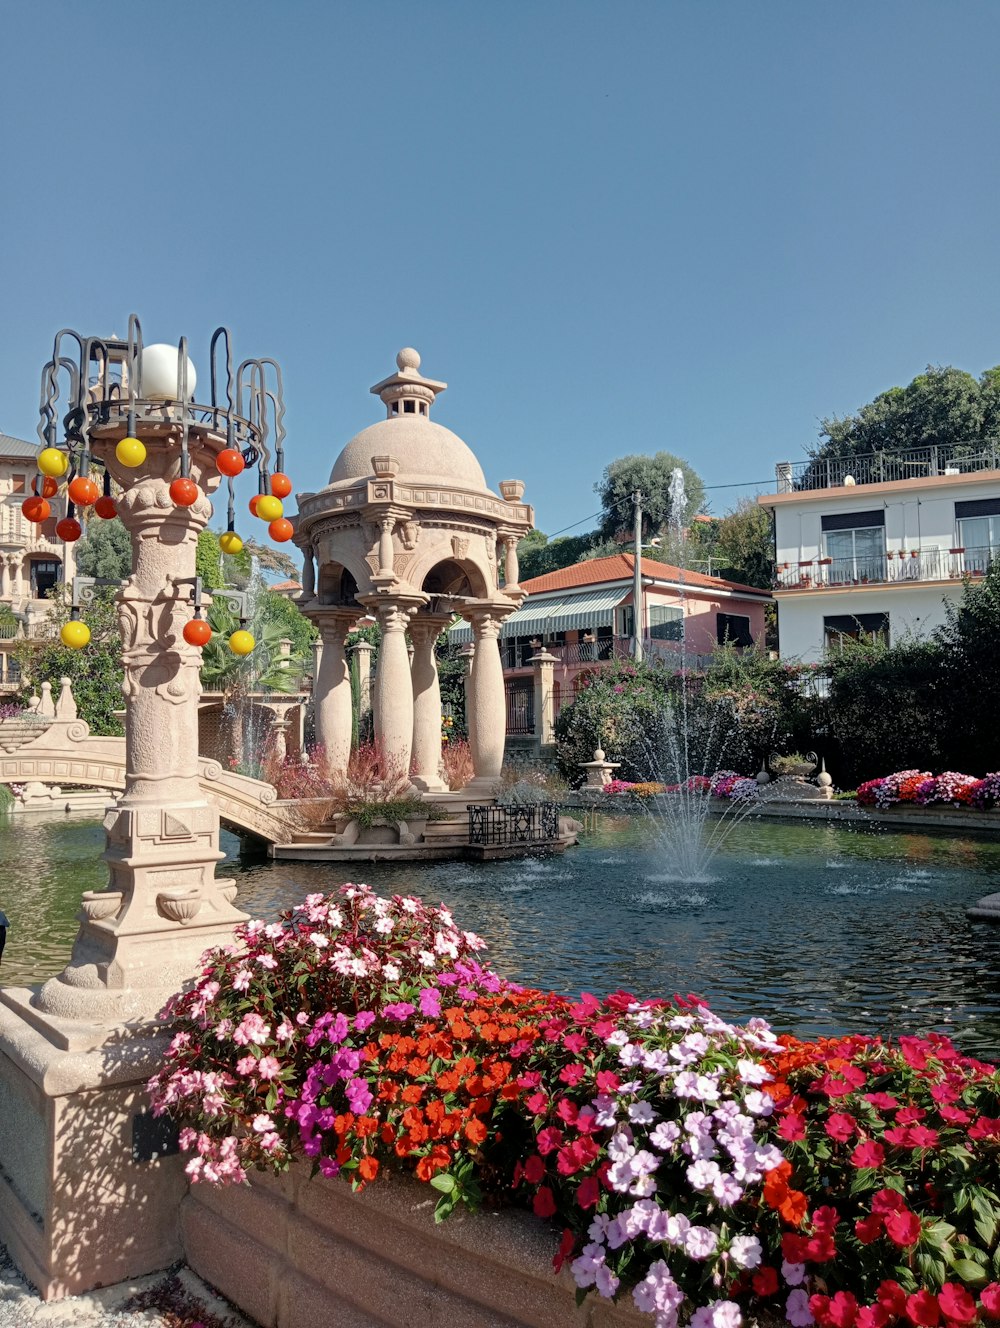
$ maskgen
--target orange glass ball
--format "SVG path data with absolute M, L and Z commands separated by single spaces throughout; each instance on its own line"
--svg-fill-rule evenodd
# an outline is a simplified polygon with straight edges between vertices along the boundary
M 28 521 L 39 524 L 47 520 L 51 514 L 51 505 L 43 497 L 33 496 L 25 499 L 22 505 L 22 513 Z
M 58 522 L 56 526 L 56 535 L 65 542 L 73 542 L 79 539 L 82 534 L 82 528 L 80 522 L 74 518 L 70 517 L 65 517 Z
M 71 501 L 79 506 L 91 506 L 99 496 L 100 491 L 96 483 L 88 477 L 77 476 L 70 483 L 68 487 L 68 494 Z
M 231 477 L 239 475 L 246 467 L 242 456 L 239 451 L 233 448 L 226 448 L 219 453 L 216 460 L 217 468 L 221 474 Z
M 203 619 L 192 619 L 183 627 L 183 636 L 185 641 L 192 646 L 203 647 L 210 639 L 212 635 L 212 629 L 208 622 Z
M 257 515 L 257 504 L 259 500 L 263 495 L 257 494 L 249 499 L 248 508 L 251 514 L 256 517 Z
M 58 491 L 58 482 L 55 478 L 48 476 L 41 477 L 37 475 L 32 482 L 31 492 L 36 495 L 40 494 L 43 498 L 50 498 L 55 496 Z M 41 489 L 38 488 L 41 481 Z
M 108 520 L 115 518 L 117 515 L 117 507 L 113 498 L 107 495 L 99 497 L 94 505 L 94 510 L 97 516 L 103 519 Z
M 194 481 L 185 477 L 179 477 L 172 482 L 169 489 L 170 498 L 178 507 L 190 507 L 197 501 L 200 491 Z
M 276 542 L 285 542 L 291 539 L 294 532 L 292 524 L 287 518 L 281 517 L 270 522 L 268 530 L 271 539 Z
M 292 483 L 290 479 L 286 474 L 280 472 L 276 472 L 271 476 L 270 486 L 272 495 L 280 499 L 288 496 L 292 491 Z

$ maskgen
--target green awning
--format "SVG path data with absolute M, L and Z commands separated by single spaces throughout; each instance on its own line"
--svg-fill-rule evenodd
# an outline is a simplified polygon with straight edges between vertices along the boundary
M 573 592 L 565 590 L 532 596 L 504 622 L 501 632 L 501 639 L 538 636 L 567 631 L 613 627 L 613 611 L 631 591 L 620 585 L 616 587 Z M 473 639 L 471 626 L 462 622 L 449 630 L 449 642 L 456 645 L 469 644 Z

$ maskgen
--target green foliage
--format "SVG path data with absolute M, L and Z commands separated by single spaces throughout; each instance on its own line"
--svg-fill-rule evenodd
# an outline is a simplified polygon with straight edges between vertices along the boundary
M 703 508 L 705 494 L 702 480 L 688 463 L 668 452 L 661 451 L 652 456 L 632 454 L 615 460 L 606 467 L 601 480 L 594 486 L 602 504 L 602 516 L 599 528 L 600 538 L 607 539 L 630 536 L 633 530 L 633 492 L 638 489 L 643 495 L 643 536 L 653 535 L 667 527 L 672 520 L 686 526 L 693 516 Z M 669 490 L 672 474 L 677 467 L 682 471 L 685 485 L 685 510 L 678 514 L 672 512 Z
M 452 737 L 458 739 L 467 737 L 467 724 L 465 704 L 466 697 L 465 688 L 466 660 L 460 654 L 461 647 L 449 643 L 444 632 L 437 642 L 437 665 L 443 714 L 451 714 L 454 723 L 450 731 Z
M 297 690 L 308 662 L 304 655 L 293 650 L 290 656 L 282 655 L 281 642 L 288 634 L 278 605 L 289 603 L 273 592 L 264 592 L 259 599 L 256 612 L 247 626 L 255 638 L 256 646 L 249 655 L 237 656 L 229 649 L 228 638 L 240 626 L 237 614 L 227 601 L 217 597 L 206 614 L 214 634 L 203 649 L 201 679 L 206 690 L 221 692 L 231 699 L 245 697 L 254 692 L 272 692 L 287 694 Z
M 251 571 L 251 554 L 246 546 L 236 555 L 223 554 L 219 544 L 219 533 L 206 529 L 199 533 L 196 552 L 196 574 L 201 578 L 204 588 L 209 591 L 224 585 L 241 588 L 249 582 Z
M 57 693 L 60 678 L 69 676 L 80 719 L 85 721 L 95 736 L 121 735 L 125 730 L 113 711 L 123 709 L 121 647 L 113 587 L 98 589 L 92 602 L 81 616 L 91 630 L 91 642 L 84 650 L 73 650 L 62 645 L 57 634 L 52 640 L 19 642 L 13 651 L 21 667 L 23 680 L 22 696 L 26 698 L 38 690 L 44 681 L 49 681 Z M 70 616 L 68 600 L 54 600 L 52 614 L 57 630 Z
M 949 366 L 929 366 L 906 387 L 892 387 L 850 416 L 825 418 L 821 423 L 821 442 L 814 455 L 821 458 L 834 458 L 935 445 L 968 445 L 970 451 L 977 451 L 985 440 L 995 439 L 1000 431 L 1000 367 L 987 370 L 978 381 L 968 373 Z
M 369 828 L 378 823 L 429 819 L 436 820 L 442 819 L 447 814 L 419 798 L 393 798 L 383 801 L 376 799 L 360 799 L 349 802 L 344 811 L 363 828 Z
M 704 542 L 706 534 L 710 536 L 709 553 L 712 559 L 712 569 L 727 578 L 764 589 L 771 589 L 773 577 L 774 549 L 771 516 L 767 510 L 750 499 L 744 499 L 730 512 L 707 527 L 697 522 L 691 532 L 699 532 Z
M 124 580 L 131 572 L 131 542 L 128 532 L 119 520 L 104 520 L 98 517 L 92 517 L 87 523 L 85 533 L 76 546 L 76 563 L 78 572 L 82 575 L 118 581 Z
M 590 557 L 595 547 L 596 533 L 592 532 L 576 536 L 561 536 L 550 541 L 541 531 L 536 530 L 529 533 L 518 543 L 519 580 L 523 582 L 559 569 L 574 565 L 585 558 Z

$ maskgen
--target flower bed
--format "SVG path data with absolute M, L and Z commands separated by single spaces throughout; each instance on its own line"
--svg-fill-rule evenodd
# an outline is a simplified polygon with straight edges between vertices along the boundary
M 653 782 L 632 783 L 622 780 L 613 780 L 604 786 L 603 793 L 613 797 L 629 796 L 643 799 L 665 793 L 670 794 L 681 792 L 710 795 L 717 798 L 737 801 L 756 796 L 759 790 L 756 780 L 742 776 L 732 771 L 720 770 L 712 776 L 692 775 L 683 783 L 666 784 Z
M 521 1203 L 555 1224 L 555 1266 L 567 1265 L 577 1286 L 652 1316 L 657 1327 L 731 1328 L 771 1307 L 798 1328 L 883 1328 L 897 1321 L 929 1327 L 1000 1316 L 1000 1075 L 995 1067 L 962 1057 L 944 1037 L 900 1038 L 898 1045 L 856 1037 L 812 1043 L 777 1037 L 761 1020 L 728 1025 L 694 997 L 642 1002 L 626 993 L 578 1000 L 514 986 L 480 963 L 480 938 L 457 927 L 449 911 L 399 896 L 384 901 L 363 886 L 345 886 L 338 896 L 313 895 L 275 924 L 246 923 L 232 948 L 212 953 L 195 988 L 175 998 L 166 1012 L 178 1027 L 163 1070 L 150 1082 L 154 1108 L 180 1119 L 193 1181 L 238 1182 L 251 1166 L 281 1172 L 307 1158 L 323 1177 L 345 1176 L 360 1191 L 388 1169 L 410 1173 L 433 1193 L 439 1220 L 463 1203 L 471 1207 Z
M 858 804 L 883 809 L 902 803 L 911 803 L 922 806 L 935 804 L 968 807 L 978 810 L 991 810 L 1000 804 L 1000 772 L 989 773 L 982 779 L 955 772 L 945 772 L 937 776 L 925 771 L 906 770 L 861 784 L 857 791 Z

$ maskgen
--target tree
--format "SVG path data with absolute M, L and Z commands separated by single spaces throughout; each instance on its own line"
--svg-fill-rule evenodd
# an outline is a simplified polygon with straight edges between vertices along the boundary
M 950 366 L 928 366 L 924 373 L 916 376 L 906 388 L 892 387 L 851 415 L 821 420 L 821 444 L 810 453 L 816 459 L 829 459 L 930 446 L 967 447 L 973 451 L 1000 434 L 1000 367 L 986 370 L 978 381 L 968 373 Z
M 726 577 L 763 589 L 770 589 L 772 585 L 774 552 L 771 516 L 767 510 L 750 499 L 743 499 L 716 524 L 711 567 Z
M 637 490 L 643 494 L 643 538 L 663 530 L 672 522 L 687 525 L 704 504 L 704 488 L 702 480 L 688 463 L 668 452 L 661 451 L 652 456 L 632 454 L 615 460 L 605 468 L 602 479 L 594 486 L 602 504 L 602 515 L 599 531 L 600 538 L 623 542 L 630 537 L 633 529 L 633 493 Z M 678 468 L 682 473 L 684 484 L 684 507 L 681 513 L 673 513 L 670 492 L 673 474 Z
M 76 546 L 76 564 L 80 575 L 104 578 L 116 581 L 124 580 L 131 572 L 131 543 L 129 534 L 120 521 L 92 518 L 87 522 L 86 532 Z
M 585 559 L 596 556 L 596 533 L 592 532 L 578 536 L 560 536 L 551 541 L 540 531 L 533 531 L 518 543 L 519 579 L 522 583 L 528 580 L 568 566 L 572 566 Z

